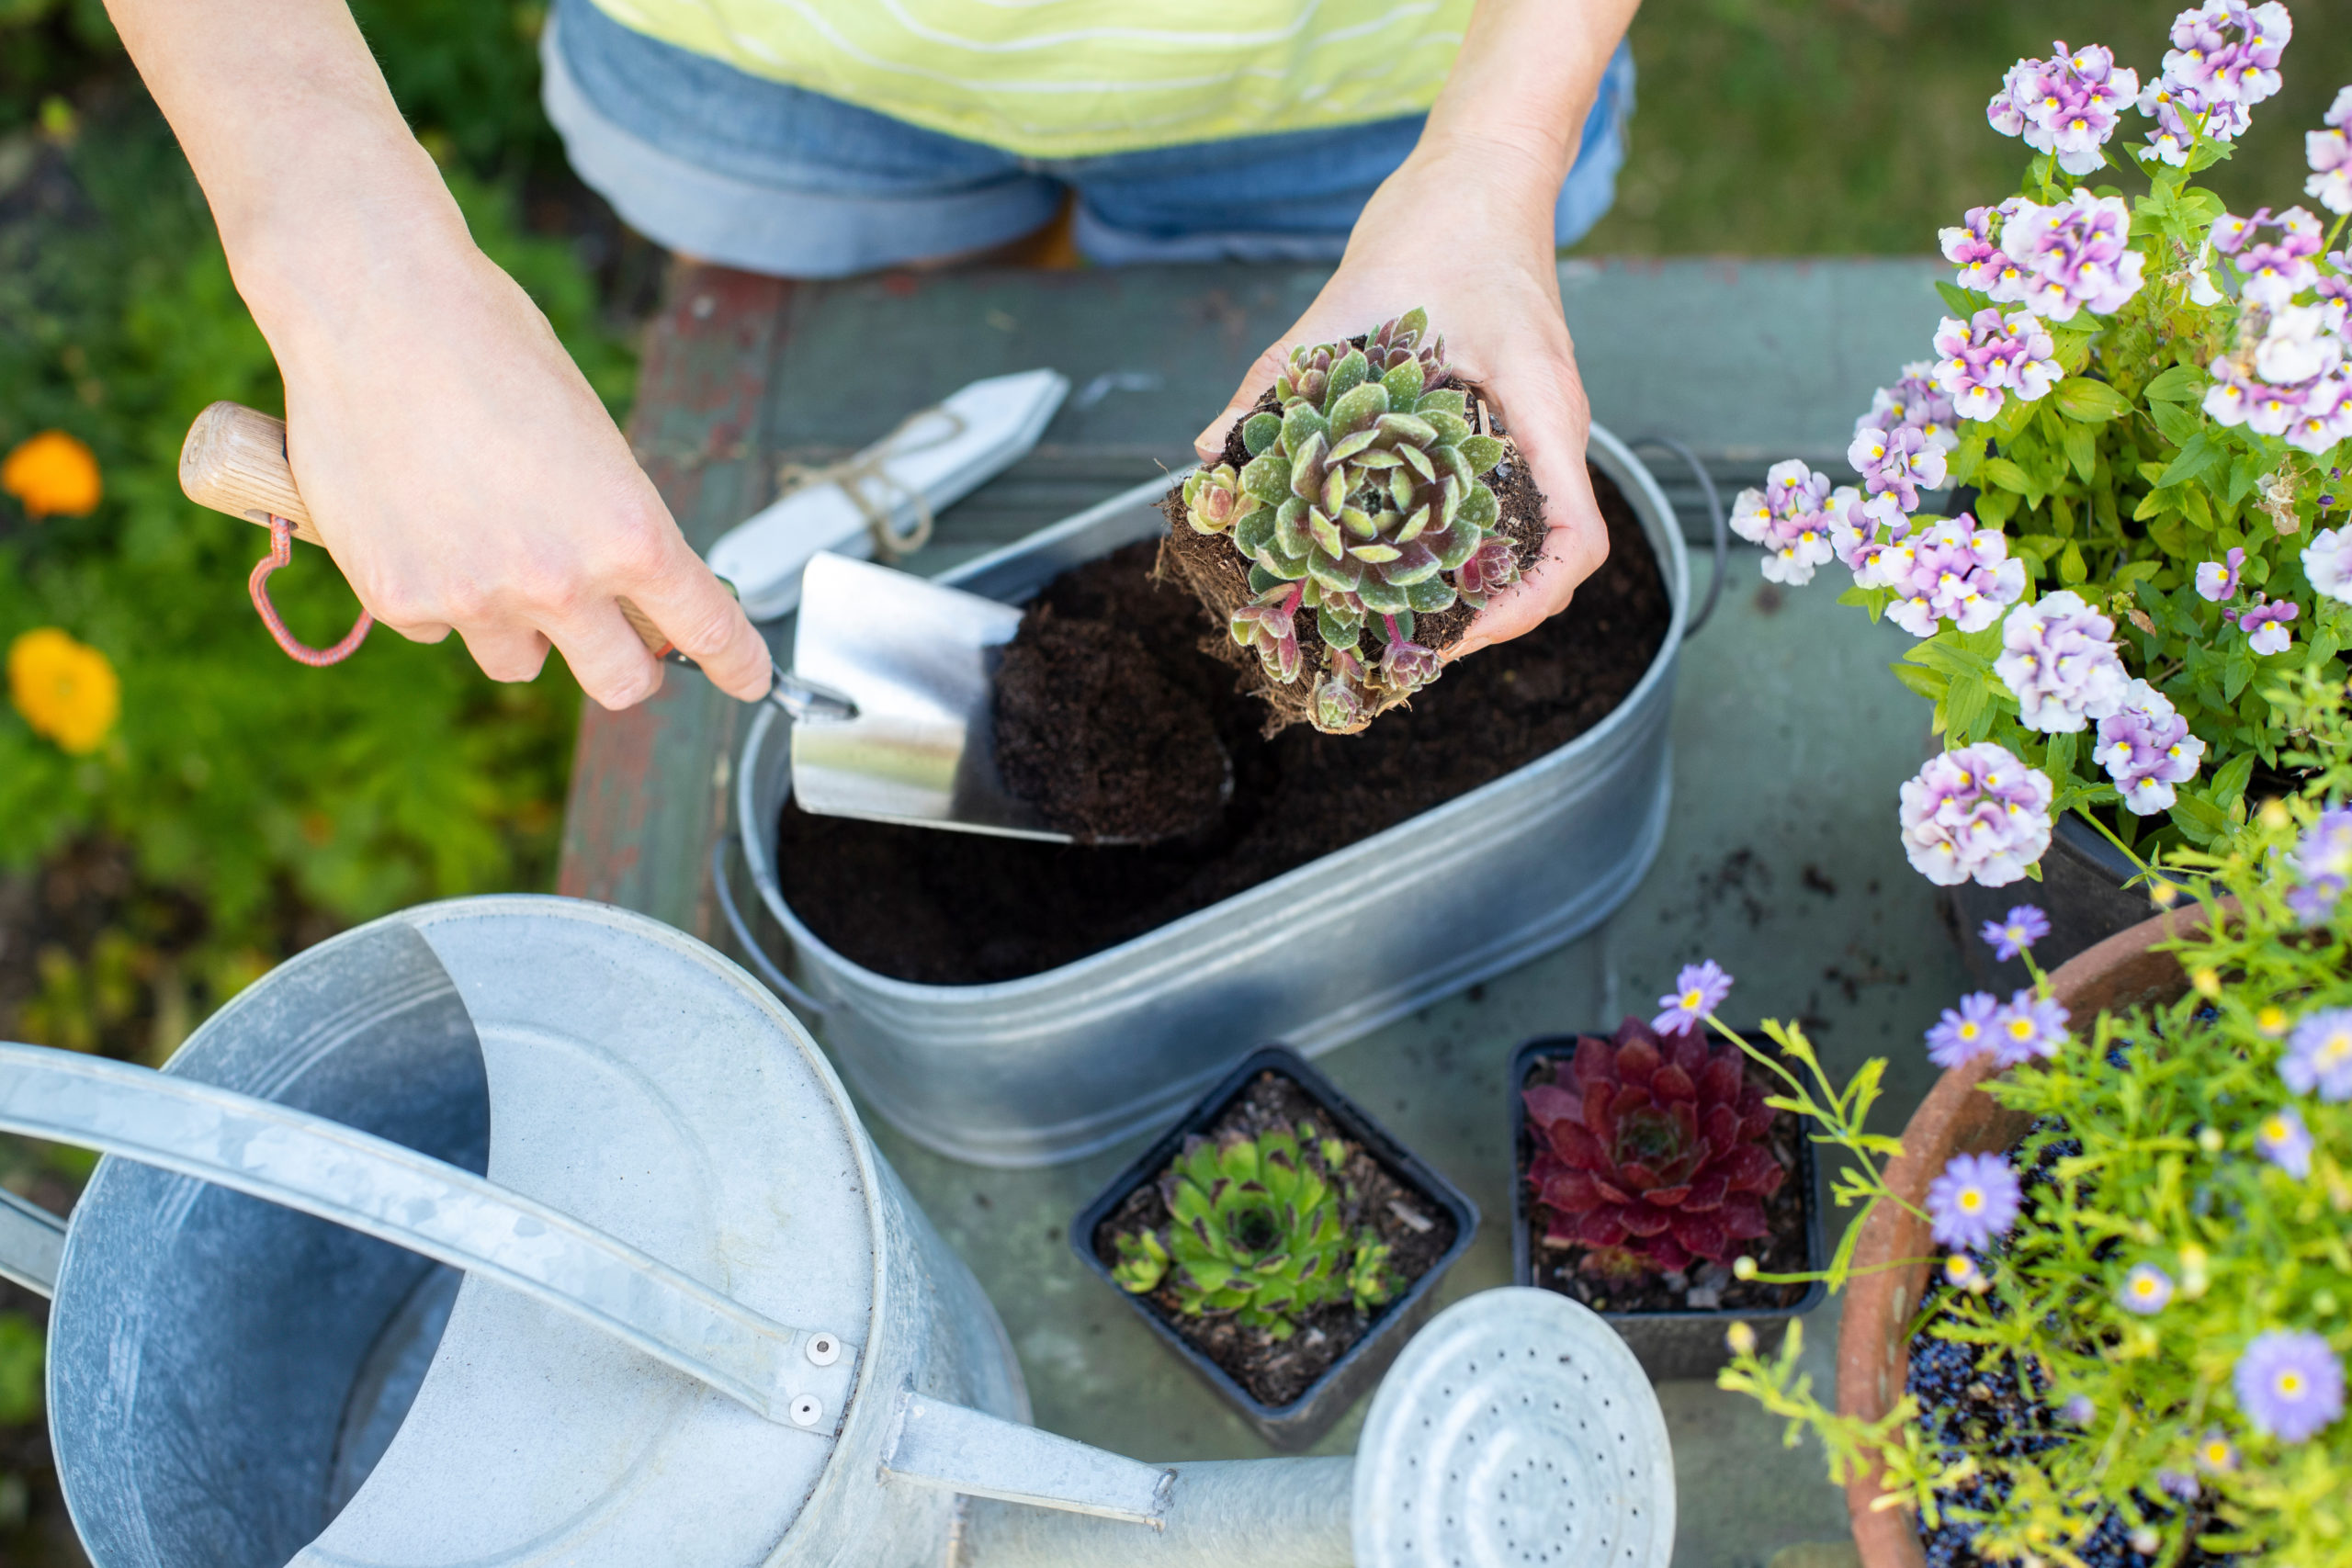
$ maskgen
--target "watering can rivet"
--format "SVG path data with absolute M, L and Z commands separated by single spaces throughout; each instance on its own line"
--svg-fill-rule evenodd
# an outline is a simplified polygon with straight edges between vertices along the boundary
M 812 1395 L 804 1393 L 794 1398 L 788 1408 L 789 1416 L 795 1425 L 804 1427 L 815 1427 L 823 1416 L 822 1403 Z
M 838 1360 L 840 1354 L 840 1341 L 831 1334 L 820 1333 L 811 1337 L 807 1344 L 806 1352 L 808 1360 L 819 1367 L 831 1366 Z

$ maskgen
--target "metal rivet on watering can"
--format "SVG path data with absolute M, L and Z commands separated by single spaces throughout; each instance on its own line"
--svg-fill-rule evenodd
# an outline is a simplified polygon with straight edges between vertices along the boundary
M 560 899 L 491 898 L 428 907 L 325 942 L 256 984 L 201 1029 L 164 1074 L 31 1047 L 0 1046 L 0 1126 L 109 1150 L 57 1249 L 53 1226 L 11 1209 L 0 1217 L 1 1266 L 55 1292 L 50 1360 L 53 1440 L 70 1506 L 96 1568 L 259 1568 L 514 1562 L 718 1568 L 834 1563 L 1079 1568 L 1283 1561 L 1288 1568 L 1489 1568 L 1555 1541 L 1597 1568 L 1664 1568 L 1672 1538 L 1673 1481 L 1657 1403 L 1633 1358 L 1592 1313 L 1548 1292 L 1494 1291 L 1442 1313 L 1404 1353 L 1369 1415 L 1361 1459 L 1148 1465 L 1030 1428 L 1016 1363 L 992 1309 L 873 1150 L 820 1054 L 766 993 L 703 946 L 641 918 Z

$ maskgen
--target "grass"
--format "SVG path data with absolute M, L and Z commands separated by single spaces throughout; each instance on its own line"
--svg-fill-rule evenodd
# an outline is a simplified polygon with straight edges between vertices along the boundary
M 2014 190 L 2030 151 L 1986 126 L 1984 105 L 2015 59 L 2049 53 L 2052 41 L 2106 44 L 2146 82 L 2160 67 L 2175 4 L 2144 0 L 1647 0 L 1632 30 L 1640 73 L 1639 103 L 1617 208 L 1577 248 L 1581 254 L 1926 253 L 1935 248 L 1935 230 Z M 2303 138 L 2352 73 L 2352 13 L 2342 0 L 2290 0 L 2299 28 L 2284 55 L 2284 90 L 2258 108 L 2235 159 L 2205 178 L 2239 212 L 2302 201 Z M 2125 133 L 2137 141 L 2148 121 L 2129 114 Z

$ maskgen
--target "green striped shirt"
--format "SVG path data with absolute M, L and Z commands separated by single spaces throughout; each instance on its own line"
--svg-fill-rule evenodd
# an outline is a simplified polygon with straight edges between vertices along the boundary
M 1192 141 L 1329 127 L 1424 111 L 1435 98 L 1460 45 L 1470 0 L 594 0 L 601 9 L 632 28 L 752 73 L 856 104 L 913 124 L 1035 158 L 1084 156 Z

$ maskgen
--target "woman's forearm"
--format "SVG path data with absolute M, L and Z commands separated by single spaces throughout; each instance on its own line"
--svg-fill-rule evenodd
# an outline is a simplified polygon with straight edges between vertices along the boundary
M 1582 130 L 1606 69 L 1637 7 L 1638 0 L 1477 0 L 1454 66 L 1430 112 L 1421 143 L 1423 153 L 1467 152 L 1498 175 L 1508 175 L 1544 197 L 1546 208 L 1577 158 Z

